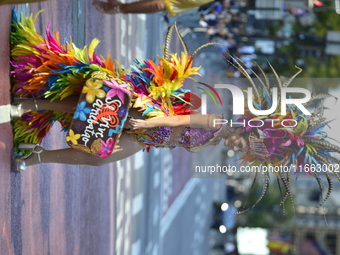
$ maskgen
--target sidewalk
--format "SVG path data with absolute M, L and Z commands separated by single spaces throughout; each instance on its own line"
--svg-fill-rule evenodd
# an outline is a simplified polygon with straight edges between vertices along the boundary
M 11 151 L 13 138 L 11 134 L 12 132 L 12 128 L 8 121 L 9 121 L 9 114 L 5 115 L 0 114 L 0 160 L 1 164 L 0 173 L 1 176 L 0 181 L 1 190 L 0 195 L 1 206 L 0 207 L 0 226 L 2 231 L 0 241 L 0 254 L 10 254 L 13 250 L 11 242 L 11 212 L 10 189 L 11 191 L 10 181 L 11 175 L 9 171 L 11 164 Z M 10 69 L 9 64 L 9 35 L 11 12 L 11 6 L 2 6 L 0 10 L 1 23 L 0 30 L 0 84 L 1 91 L 0 96 L 0 112 L 9 110 L 10 96 L 9 83 L 10 85 L 9 74 Z

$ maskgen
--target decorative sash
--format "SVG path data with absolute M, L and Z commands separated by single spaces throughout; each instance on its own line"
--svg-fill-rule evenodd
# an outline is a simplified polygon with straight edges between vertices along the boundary
M 93 155 L 97 155 L 103 158 L 110 156 L 113 152 L 115 146 L 120 136 L 128 115 L 128 111 L 130 107 L 132 90 L 132 86 L 121 79 L 102 71 L 94 71 L 86 82 L 82 90 L 66 139 L 67 143 L 73 148 Z

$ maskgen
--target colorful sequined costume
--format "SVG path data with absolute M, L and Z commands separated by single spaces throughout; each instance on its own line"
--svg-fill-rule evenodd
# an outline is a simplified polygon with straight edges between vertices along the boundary
M 168 54 L 169 45 L 165 45 L 165 57 L 159 57 L 157 64 L 151 60 L 141 61 L 137 60 L 130 70 L 123 70 L 118 63 L 113 61 L 109 56 L 105 59 L 95 53 L 95 48 L 100 41 L 96 39 L 82 49 L 76 47 L 72 42 L 64 44 L 60 43 L 58 31 L 52 36 L 49 25 L 46 30 L 46 40 L 36 32 L 34 25 L 37 16 L 19 17 L 14 10 L 11 38 L 12 49 L 11 53 L 12 75 L 12 90 L 14 97 L 53 100 L 62 100 L 70 96 L 79 96 L 85 93 L 84 101 L 78 103 L 77 108 L 74 114 L 47 110 L 36 111 L 24 114 L 21 118 L 14 120 L 14 141 L 16 146 L 20 143 L 40 143 L 48 132 L 52 124 L 56 121 L 60 122 L 64 131 L 68 130 L 72 119 L 79 118 L 87 119 L 91 109 L 86 108 L 86 103 L 92 103 L 98 98 L 102 98 L 109 95 L 121 97 L 125 94 L 133 95 L 130 107 L 137 108 L 144 117 L 152 118 L 195 113 L 196 109 L 200 106 L 200 100 L 188 90 L 182 88 L 185 80 L 197 74 L 199 67 L 191 67 L 193 57 L 197 51 L 190 57 L 185 49 L 180 58 L 175 54 Z M 150 136 L 150 131 L 140 130 L 129 133 L 137 140 L 143 143 L 142 137 Z M 76 145 L 80 134 L 75 134 L 74 130 L 70 130 L 67 140 Z M 172 143 L 167 145 L 172 148 L 176 144 L 190 149 L 194 146 L 200 146 L 204 144 L 198 143 L 191 144 L 189 140 L 187 144 Z M 158 139 L 155 143 L 148 141 L 148 145 L 153 146 L 160 143 Z M 167 43 L 174 27 L 169 28 Z M 106 142 L 112 144 L 112 140 L 101 141 L 104 147 Z M 214 137 L 213 132 L 207 132 L 210 136 L 207 141 Z M 160 128 L 159 132 L 170 131 L 166 128 Z M 188 103 L 193 97 L 195 102 Z M 121 110 L 116 114 L 122 114 Z M 106 150 L 105 156 L 109 156 Z M 124 124 L 125 118 L 120 126 Z M 164 135 L 164 140 L 168 139 Z
M 213 1 L 214 0 L 164 0 L 168 12 L 171 16 L 175 16 L 179 14 L 187 11 L 193 8 L 201 6 Z
M 148 129 L 140 130 L 136 132 L 132 131 L 125 131 L 132 136 L 132 138 L 145 148 L 153 147 L 160 148 L 169 148 L 182 147 L 189 151 L 196 151 L 201 149 L 207 146 L 213 145 L 217 145 L 221 141 L 225 126 L 222 126 L 215 130 L 206 130 L 198 128 L 182 127 L 177 127 L 173 128 L 167 127 L 160 127 Z

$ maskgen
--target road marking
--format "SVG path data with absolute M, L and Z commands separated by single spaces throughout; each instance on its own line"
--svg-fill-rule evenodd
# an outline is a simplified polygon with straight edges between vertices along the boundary
M 0 124 L 9 122 L 11 120 L 10 115 L 10 109 L 11 105 L 9 103 L 8 105 L 4 105 L 0 106 Z
M 156 189 L 160 186 L 160 173 L 161 172 L 157 171 L 154 173 L 153 184 L 153 188 Z
M 154 156 L 158 156 L 160 154 L 161 150 L 161 148 L 152 148 L 152 150 L 154 154 Z
M 171 152 L 166 152 L 168 153 L 164 154 L 163 161 L 163 173 L 162 202 L 162 213 L 165 214 L 169 207 L 169 199 L 173 191 L 172 189 L 173 175 L 172 177 L 173 163 L 173 157 Z
M 158 245 L 159 244 L 155 243 L 153 249 L 152 255 L 156 255 L 159 254 L 158 251 Z
M 82 15 L 82 13 L 85 13 L 85 6 L 84 1 L 74 0 L 72 2 L 72 18 L 73 16 L 72 23 L 73 34 L 72 37 L 73 43 L 79 47 L 82 47 L 85 43 L 85 19 L 86 15 Z
M 137 56 L 132 56 L 132 40 L 128 40 L 127 43 L 129 51 L 128 49 L 127 53 L 127 57 L 129 61 L 135 58 Z M 132 38 L 132 26 L 128 26 L 127 30 L 128 38 Z M 132 20 L 132 14 L 128 14 L 130 15 L 124 15 L 128 18 L 127 19 L 128 24 L 131 24 Z
M 161 220 L 161 226 L 160 235 L 162 241 L 165 235 L 172 223 L 175 218 L 183 206 L 184 206 L 188 199 L 191 194 L 200 181 L 200 179 L 195 178 L 197 179 L 190 179 L 186 184 L 182 191 L 176 198 L 167 212 L 167 213 Z
M 132 216 L 135 216 L 142 210 L 143 206 L 143 195 L 144 194 L 140 193 L 138 195 L 133 198 L 132 207 Z
M 220 187 L 220 182 L 215 182 L 213 186 L 213 200 L 218 201 L 219 199 L 219 194 L 222 189 L 222 187 Z
M 201 187 L 201 193 L 204 194 L 206 193 L 207 189 L 205 185 L 204 185 L 202 186 Z
M 141 239 L 138 239 L 137 241 L 132 244 L 131 251 L 131 255 L 140 255 L 141 253 Z
M 201 196 L 196 196 L 195 201 L 196 205 L 199 205 L 201 201 Z
M 125 198 L 124 213 L 125 217 L 124 218 L 125 222 L 124 227 L 124 254 L 130 254 L 131 242 L 131 212 L 132 208 L 131 207 L 132 190 L 131 189 L 132 172 L 131 167 L 131 158 L 127 158 L 125 161 L 125 176 L 124 180 L 125 182 L 124 193 L 125 191 L 124 200 Z
M 153 247 L 153 244 L 150 240 L 149 242 L 146 249 L 146 254 L 150 254 Z
M 160 210 L 158 203 L 157 205 L 155 205 L 153 212 L 153 218 L 152 216 L 153 222 L 153 226 L 157 226 L 158 220 L 159 222 Z
M 113 164 L 109 164 L 109 184 L 110 204 L 110 255 L 114 255 L 115 253 L 115 227 L 114 229 L 115 223 L 115 206 L 114 202 L 115 198 L 114 199 L 115 194 L 114 190 L 115 186 L 114 173 L 114 166 Z
M 138 14 L 137 17 L 138 20 L 137 21 L 136 32 L 138 40 L 137 41 L 136 54 L 135 58 L 145 59 L 146 58 L 145 51 L 146 53 L 145 47 L 145 43 L 146 45 L 148 38 L 144 35 L 146 34 L 145 31 L 146 15 L 144 14 Z M 144 41 L 143 39 L 144 37 Z
M 121 52 L 120 50 L 121 56 L 121 60 L 120 64 L 121 64 L 123 68 L 127 68 L 129 65 L 128 61 L 127 60 L 127 49 L 125 40 L 126 34 L 126 22 L 125 17 L 123 17 L 120 22 L 121 26 L 120 33 L 120 40 Z
M 134 170 L 140 170 L 144 165 L 144 152 L 142 151 L 140 151 L 134 155 Z
M 138 14 L 137 17 L 139 19 L 142 21 L 146 22 L 146 14 Z
M 122 254 L 123 250 L 123 231 L 124 225 L 123 227 L 124 213 L 124 195 L 123 184 L 122 186 L 124 179 L 124 168 L 122 165 L 122 161 L 118 161 L 116 164 L 117 168 L 116 172 L 117 176 L 116 184 L 117 182 L 116 191 L 116 206 L 117 210 L 116 215 L 116 241 L 115 239 L 116 245 L 116 253 L 114 253 L 118 255 Z

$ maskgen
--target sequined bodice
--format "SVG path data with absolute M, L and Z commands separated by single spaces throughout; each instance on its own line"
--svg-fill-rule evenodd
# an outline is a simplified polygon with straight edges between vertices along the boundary
M 157 128 L 134 130 L 136 131 L 127 131 L 128 135 L 129 134 L 143 146 L 148 147 L 152 146 L 153 147 L 168 148 L 183 147 L 189 150 L 197 150 L 209 145 L 215 145 L 220 142 L 221 138 L 217 137 L 217 134 L 222 131 L 222 127 L 218 129 L 214 130 L 206 130 L 198 128 L 182 127 L 177 127 L 173 128 L 167 127 L 157 127 Z

